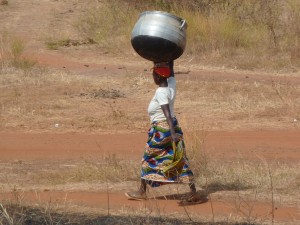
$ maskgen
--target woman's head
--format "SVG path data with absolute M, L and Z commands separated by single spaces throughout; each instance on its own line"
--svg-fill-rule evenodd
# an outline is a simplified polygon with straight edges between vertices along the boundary
M 170 68 L 169 63 L 163 62 L 159 63 L 154 63 L 153 72 L 153 77 L 154 81 L 157 85 L 161 84 L 161 83 L 166 81 L 169 76 L 170 78 L 171 72 Z

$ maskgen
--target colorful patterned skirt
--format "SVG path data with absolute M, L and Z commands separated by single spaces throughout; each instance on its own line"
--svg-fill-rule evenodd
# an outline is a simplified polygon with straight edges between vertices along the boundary
M 175 183 L 191 183 L 193 179 L 193 174 L 189 166 L 188 158 L 186 156 L 185 147 L 183 137 L 183 133 L 180 127 L 179 127 L 177 119 L 173 117 L 173 122 L 175 130 L 179 137 L 180 141 L 174 146 L 172 140 L 170 131 L 169 126 L 166 120 L 152 123 L 152 125 L 148 133 L 148 141 L 145 148 L 144 155 L 142 160 L 141 177 L 142 179 L 146 180 L 148 184 L 154 187 L 160 186 L 164 184 Z M 167 171 L 174 171 L 171 173 L 167 173 Z

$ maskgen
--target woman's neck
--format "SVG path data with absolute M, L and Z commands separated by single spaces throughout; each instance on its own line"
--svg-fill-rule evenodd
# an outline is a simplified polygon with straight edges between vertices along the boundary
M 168 83 L 166 79 L 162 81 L 159 85 L 159 87 L 168 87 Z

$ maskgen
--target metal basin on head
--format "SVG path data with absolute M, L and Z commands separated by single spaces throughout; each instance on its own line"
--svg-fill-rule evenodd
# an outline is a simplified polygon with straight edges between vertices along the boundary
M 172 14 L 164 12 L 158 11 L 146 11 L 140 14 L 139 18 L 132 31 L 131 39 L 131 43 L 135 51 L 142 57 L 148 60 L 155 62 L 166 62 L 174 60 L 180 57 L 183 53 L 185 49 L 186 43 L 186 31 L 187 25 L 186 21 Z

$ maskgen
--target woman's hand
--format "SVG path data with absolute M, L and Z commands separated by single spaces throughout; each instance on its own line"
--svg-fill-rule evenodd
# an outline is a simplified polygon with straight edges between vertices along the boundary
M 172 141 L 176 143 L 180 141 L 180 140 L 177 134 L 175 133 L 176 134 L 171 134 L 172 140 Z
M 175 77 L 174 72 L 174 61 L 170 61 L 172 62 L 169 62 L 169 67 L 171 71 L 171 75 L 169 76 L 174 77 Z

